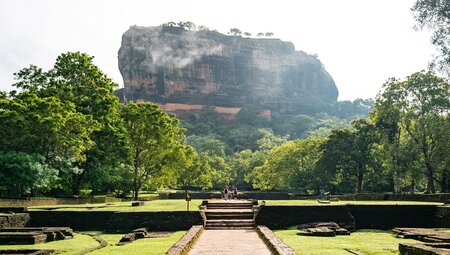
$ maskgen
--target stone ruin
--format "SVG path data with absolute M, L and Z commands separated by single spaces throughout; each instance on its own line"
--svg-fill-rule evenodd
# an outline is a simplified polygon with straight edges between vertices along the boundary
M 425 243 L 402 244 L 399 245 L 399 250 L 401 255 L 450 255 L 450 233 L 439 231 L 435 229 L 417 228 L 396 228 L 392 231 L 400 238 L 405 238 L 419 240 Z
M 413 239 L 425 242 L 434 243 L 450 243 L 450 233 L 439 231 L 435 229 L 419 228 L 394 228 L 393 231 L 399 238 L 404 238 Z
M 146 203 L 143 201 L 133 201 L 131 205 L 132 205 L 132 207 L 138 206 L 142 206 Z
M 0 229 L 0 244 L 4 245 L 27 244 L 36 244 L 54 241 L 58 240 L 62 240 L 69 239 L 73 237 L 73 229 L 66 227 L 27 227 L 23 228 L 4 228 Z
M 117 245 L 122 245 L 133 242 L 134 241 L 139 239 L 148 238 L 154 238 L 163 237 L 167 236 L 171 234 L 170 232 L 148 232 L 146 228 L 138 228 L 127 234 L 122 237 Z
M 450 255 L 450 243 L 417 243 L 415 244 L 400 244 L 399 246 L 399 250 L 401 255 Z
M 55 250 L 34 250 L 32 249 L 24 250 L 20 249 L 22 250 L 2 250 L 0 251 L 2 255 L 41 255 L 47 255 L 54 254 L 55 252 Z
M 333 237 L 337 235 L 350 235 L 350 231 L 344 228 L 341 228 L 337 223 L 333 222 L 312 222 L 314 223 L 301 224 L 297 226 L 297 229 L 301 230 L 297 233 L 297 235 L 308 236 L 314 236 Z

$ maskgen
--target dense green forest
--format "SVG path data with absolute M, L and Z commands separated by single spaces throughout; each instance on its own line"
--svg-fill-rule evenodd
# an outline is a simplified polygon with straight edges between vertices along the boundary
M 318 117 L 300 116 L 290 116 L 267 123 L 255 114 L 239 113 L 234 124 L 223 124 L 224 120 L 211 112 L 206 114 L 195 123 L 187 123 L 188 143 L 202 153 L 206 152 L 210 155 L 225 156 L 230 172 L 229 181 L 243 187 L 270 190 L 282 190 L 291 189 L 315 194 L 321 187 L 334 193 L 367 192 L 412 192 L 417 191 L 435 193 L 437 184 L 441 192 L 446 192 L 449 186 L 450 162 L 449 153 L 450 123 L 448 117 L 450 106 L 449 84 L 445 80 L 427 72 L 418 72 L 402 80 L 390 79 L 385 83 L 367 117 L 356 119 L 343 119 L 323 114 Z M 223 147 L 219 155 L 208 146 Z M 351 105 L 369 105 L 365 101 L 357 100 Z
M 270 121 L 260 116 L 253 109 L 242 109 L 233 120 L 226 119 L 212 110 L 203 112 L 196 120 L 182 121 L 167 114 L 154 103 L 135 103 L 121 104 L 113 92 L 115 84 L 92 63 L 92 57 L 78 52 L 61 54 L 52 69 L 47 72 L 33 65 L 16 73 L 18 82 L 14 85 L 21 92 L 2 93 L 0 103 L 0 137 L 1 141 L 0 164 L 0 181 L 1 195 L 10 197 L 36 195 L 80 195 L 82 190 L 91 190 L 94 194 L 115 192 L 119 196 L 133 193 L 136 197 L 141 189 L 184 188 L 210 188 L 219 189 L 226 184 L 233 184 L 241 189 L 290 190 L 313 194 L 324 188 L 334 193 L 369 192 L 444 192 L 448 190 L 450 158 L 449 83 L 429 72 L 418 72 L 402 80 L 388 79 L 375 101 L 367 100 L 339 102 L 334 106 L 335 113 L 322 113 L 315 115 L 279 116 Z
M 164 112 L 154 103 L 120 103 L 114 92 L 117 87 L 92 61 L 93 57 L 83 53 L 70 52 L 59 55 L 52 69 L 46 71 L 33 65 L 15 74 L 17 81 L 14 85 L 17 90 L 0 93 L 0 197 L 33 196 L 37 195 L 60 196 L 113 193 L 118 196 L 134 194 L 136 200 L 141 189 L 220 189 L 226 184 L 232 184 L 241 189 L 274 190 L 289 190 L 316 195 L 321 188 L 333 193 L 372 192 L 447 192 L 450 184 L 450 86 L 447 80 L 436 75 L 433 70 L 447 71 L 450 54 L 448 50 L 450 15 L 439 10 L 450 7 L 447 2 L 428 0 L 418 0 L 412 10 L 418 23 L 435 31 L 433 42 L 442 54 L 427 71 L 414 73 L 405 78 L 389 78 L 374 100 L 341 101 L 329 106 L 322 112 L 314 115 L 276 116 L 270 121 L 258 115 L 258 110 L 244 108 L 232 120 L 223 118 L 212 110 L 205 111 L 194 120 L 181 120 Z

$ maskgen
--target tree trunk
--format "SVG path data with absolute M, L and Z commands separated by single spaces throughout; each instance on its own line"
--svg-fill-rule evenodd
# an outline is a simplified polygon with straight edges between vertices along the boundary
M 436 193 L 434 185 L 434 170 L 431 164 L 428 160 L 429 159 L 425 158 L 425 162 L 427 175 L 427 186 L 426 193 L 430 193 L 432 194 Z
M 414 194 L 415 192 L 415 182 L 416 181 L 412 180 L 410 194 Z
M 357 194 L 362 193 L 363 187 L 363 178 L 364 176 L 362 172 L 360 172 L 357 177 L 357 190 L 356 192 Z
M 139 198 L 139 193 L 140 187 L 137 174 L 137 170 L 135 170 L 135 174 L 133 186 L 134 199 L 136 202 Z
M 139 154 L 137 150 L 136 150 L 135 154 L 134 167 L 133 185 L 134 199 L 135 200 L 137 201 L 139 198 L 139 192 L 140 188 L 139 181 L 139 164 L 140 166 L 139 158 Z
M 428 145 L 424 136 L 422 140 L 422 152 L 424 157 L 424 161 L 426 169 L 427 183 L 426 193 L 430 193 L 434 194 L 435 193 L 434 180 L 434 169 L 430 158 Z
M 81 184 L 82 174 L 73 174 L 72 177 L 72 195 L 75 196 L 80 196 L 80 192 Z
M 139 189 L 136 187 L 135 187 L 133 192 L 134 194 L 134 199 L 136 202 L 139 198 Z
M 440 189 L 441 193 L 446 193 L 448 190 L 448 173 L 444 172 L 443 172 L 441 177 L 440 184 Z

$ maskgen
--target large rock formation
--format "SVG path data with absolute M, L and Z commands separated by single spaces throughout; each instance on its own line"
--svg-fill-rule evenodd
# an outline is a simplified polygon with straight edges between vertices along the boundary
M 128 100 L 141 100 L 157 102 L 161 104 L 172 103 L 195 105 L 206 105 L 224 107 L 240 107 L 253 106 L 259 109 L 282 113 L 308 112 L 315 107 L 337 101 L 338 91 L 333 80 L 316 57 L 301 51 L 296 51 L 293 44 L 276 39 L 265 39 L 245 38 L 238 36 L 229 36 L 213 31 L 188 31 L 178 27 L 141 27 L 133 26 L 122 36 L 122 45 L 119 51 L 119 68 L 124 80 L 124 88 L 122 95 Z

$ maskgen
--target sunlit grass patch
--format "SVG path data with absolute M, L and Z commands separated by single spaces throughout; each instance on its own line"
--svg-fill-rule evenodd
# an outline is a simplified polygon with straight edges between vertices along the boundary
M 126 244 L 121 246 L 116 245 L 124 234 L 101 234 L 100 237 L 108 242 L 108 246 L 102 249 L 93 252 L 88 254 L 95 255 L 105 255 L 109 254 L 126 255 L 142 254 L 151 255 L 156 255 L 165 254 L 169 248 L 179 240 L 186 232 L 184 231 L 173 232 L 170 236 L 164 237 L 139 239 L 131 243 Z
M 390 231 L 372 230 L 359 230 L 353 233 L 349 236 L 323 237 L 319 237 L 299 236 L 295 234 L 299 231 L 298 230 L 294 230 L 274 230 L 275 234 L 279 237 L 299 254 L 308 255 L 346 255 L 351 254 L 344 249 L 349 249 L 357 251 L 367 255 L 399 255 L 398 248 L 399 243 L 416 243 L 419 241 L 408 239 L 404 239 L 396 238 Z
M 187 211 L 187 205 L 185 200 L 165 199 L 167 200 L 158 200 L 148 201 L 142 206 L 138 206 L 132 207 L 130 202 L 118 202 L 110 203 L 94 204 L 72 205 L 45 206 L 38 206 L 28 208 L 31 210 L 41 210 L 64 211 L 118 211 L 131 212 L 154 211 Z M 197 211 L 203 200 L 191 200 L 190 203 L 189 210 L 193 211 Z
M 311 199 L 309 200 L 265 200 L 266 205 L 270 206 L 273 205 L 293 205 L 291 206 L 300 205 L 315 205 L 319 206 L 340 205 L 352 204 L 357 205 L 440 205 L 443 203 L 432 202 L 410 201 L 332 201 L 328 203 L 320 203 L 316 200 Z
M 90 236 L 76 233 L 74 233 L 74 238 L 65 240 L 62 240 L 45 243 L 33 245 L 0 245 L 0 250 L 11 249 L 48 249 L 57 250 L 58 254 L 65 255 L 77 254 L 85 250 L 96 247 L 100 244 Z

